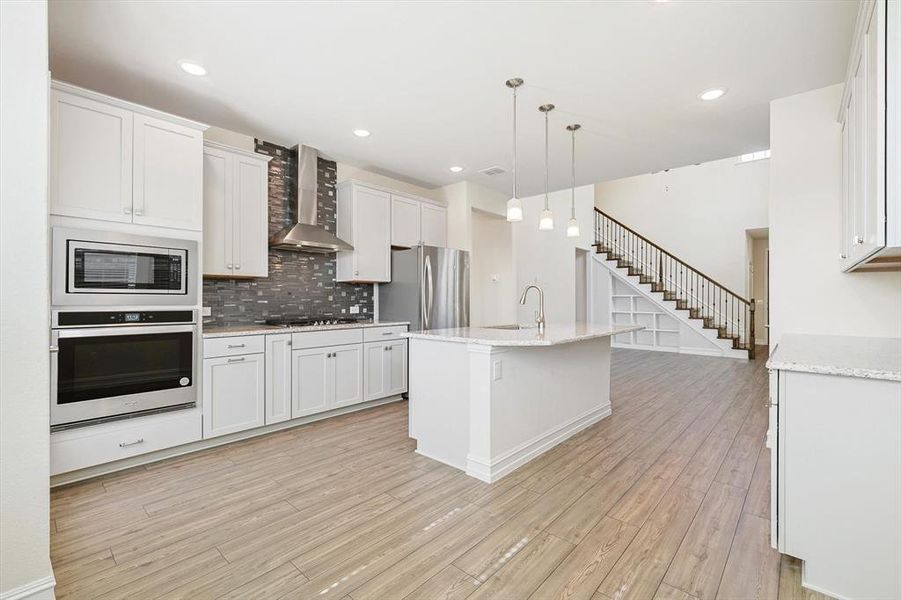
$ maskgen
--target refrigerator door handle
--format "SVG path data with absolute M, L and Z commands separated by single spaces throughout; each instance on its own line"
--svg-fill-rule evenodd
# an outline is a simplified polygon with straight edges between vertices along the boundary
M 434 294 L 432 269 L 430 256 L 425 256 L 425 266 L 428 288 L 428 296 L 427 307 L 425 313 L 426 325 L 426 329 L 428 329 L 430 325 Z

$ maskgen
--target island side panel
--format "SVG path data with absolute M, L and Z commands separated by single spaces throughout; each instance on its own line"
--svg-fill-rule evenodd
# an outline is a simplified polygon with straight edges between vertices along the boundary
M 610 337 L 551 346 L 492 348 L 488 352 L 484 346 L 470 346 L 470 453 L 467 459 L 467 473 L 485 481 L 495 481 L 580 431 L 610 414 Z
M 409 436 L 417 440 L 417 453 L 463 470 L 466 466 L 466 461 L 469 445 L 469 355 L 466 344 L 436 340 L 413 338 L 410 342 L 409 402 Z

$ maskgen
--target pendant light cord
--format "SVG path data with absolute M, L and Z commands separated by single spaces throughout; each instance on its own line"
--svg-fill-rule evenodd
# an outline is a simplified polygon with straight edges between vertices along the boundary
M 549 211 L 548 183 L 548 164 L 549 160 L 548 129 L 548 111 L 544 111 L 545 119 L 545 204 L 544 209 Z
M 571 210 L 571 218 L 575 220 L 575 127 L 572 130 L 572 165 L 571 169 L 572 181 Z
M 517 131 L 517 87 L 513 87 L 513 195 L 513 199 L 518 198 L 517 193 L 517 153 L 516 149 Z

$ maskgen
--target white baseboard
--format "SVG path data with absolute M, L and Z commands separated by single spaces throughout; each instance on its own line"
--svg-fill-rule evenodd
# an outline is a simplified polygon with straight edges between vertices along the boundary
M 0 593 L 0 600 L 54 600 L 55 596 L 53 590 L 55 586 L 55 579 L 52 574 L 42 578 L 28 583 L 13 589 Z
M 493 461 L 487 462 L 482 459 L 468 455 L 465 471 L 469 475 L 488 483 L 494 483 L 517 468 L 577 433 L 611 414 L 612 408 L 608 403 L 606 406 L 596 408 L 551 431 L 526 442 L 501 455 Z

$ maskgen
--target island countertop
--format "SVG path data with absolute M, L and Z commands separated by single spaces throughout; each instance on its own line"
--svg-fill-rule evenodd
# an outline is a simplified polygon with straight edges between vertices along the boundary
M 769 369 L 806 372 L 810 373 L 895 381 L 901 381 L 901 338 L 879 338 L 843 336 L 797 334 L 786 334 L 781 339 L 766 365 Z
M 419 331 L 402 334 L 407 338 L 494 346 L 517 347 L 544 347 L 577 342 L 616 335 L 644 329 L 641 325 L 596 325 L 588 323 L 575 323 L 566 325 L 547 325 L 545 332 L 540 335 L 536 326 L 522 326 L 518 329 L 499 327 L 473 327 Z

